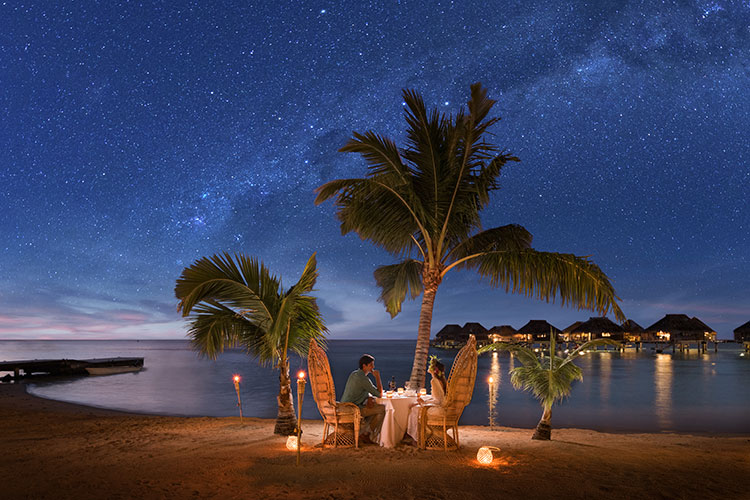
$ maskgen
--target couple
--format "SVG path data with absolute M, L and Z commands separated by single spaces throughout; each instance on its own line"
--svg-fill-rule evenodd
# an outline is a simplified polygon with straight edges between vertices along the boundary
M 353 403 L 360 407 L 361 414 L 365 419 L 365 425 L 361 432 L 359 439 L 363 444 L 379 442 L 379 436 L 385 415 L 385 406 L 377 403 L 371 396 L 382 397 L 383 389 L 379 371 L 374 369 L 374 358 L 365 353 L 359 360 L 359 368 L 351 373 L 347 381 L 341 401 Z M 431 396 L 417 397 L 417 401 L 410 411 L 407 432 L 416 443 L 418 440 L 418 421 L 419 407 L 424 404 L 439 405 L 444 398 L 446 387 L 446 381 L 444 373 L 445 367 L 435 356 L 431 356 L 428 371 L 432 377 L 431 384 Z M 373 384 L 368 376 L 371 372 L 374 377 L 377 385 Z

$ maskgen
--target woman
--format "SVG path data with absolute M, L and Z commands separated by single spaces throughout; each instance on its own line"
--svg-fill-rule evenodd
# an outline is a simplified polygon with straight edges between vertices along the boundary
M 411 408 L 408 421 L 407 429 L 407 433 L 413 440 L 411 444 L 418 442 L 419 437 L 418 418 L 421 407 L 427 405 L 436 406 L 441 404 L 445 396 L 446 388 L 446 381 L 444 373 L 445 369 L 444 365 L 440 362 L 436 356 L 431 356 L 428 371 L 431 376 L 431 394 L 424 397 L 418 396 L 416 404 Z

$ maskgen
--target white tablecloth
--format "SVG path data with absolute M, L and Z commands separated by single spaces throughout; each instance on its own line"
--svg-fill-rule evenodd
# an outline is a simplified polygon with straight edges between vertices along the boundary
M 393 398 L 377 398 L 377 403 L 385 405 L 386 411 L 384 421 L 381 430 L 379 444 L 384 447 L 394 447 L 403 439 L 407 426 L 409 413 L 411 407 L 417 400 L 416 396 L 400 396 L 394 395 Z

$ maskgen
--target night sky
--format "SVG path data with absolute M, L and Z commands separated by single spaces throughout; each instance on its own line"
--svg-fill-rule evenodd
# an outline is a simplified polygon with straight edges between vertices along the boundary
M 504 169 L 500 187 L 482 218 L 485 228 L 517 222 L 533 233 L 535 249 L 589 255 L 612 279 L 626 315 L 646 327 L 670 312 L 698 316 L 725 338 L 750 315 L 750 2 L 679 2 L 427 2 L 406 0 L 381 2 L 103 2 L 77 1 L 0 1 L 0 339 L 185 338 L 185 325 L 177 313 L 173 286 L 182 269 L 201 256 L 227 251 L 256 255 L 292 285 L 312 252 L 317 251 L 320 274 L 316 292 L 333 338 L 416 338 L 419 301 L 409 302 L 393 321 L 378 301 L 372 270 L 396 260 L 353 234 L 341 237 L 332 202 L 315 207 L 313 189 L 332 178 L 364 176 L 366 166 L 358 156 L 336 152 L 355 131 L 376 130 L 404 144 L 402 87 L 421 91 L 428 106 L 453 113 L 468 100 L 470 83 L 481 81 L 498 102 L 493 111 L 503 119 L 493 130 L 496 142 L 523 160 Z M 437 295 L 432 334 L 446 323 L 523 326 L 529 319 L 546 319 L 559 328 L 596 314 L 494 291 L 469 272 L 450 272 Z

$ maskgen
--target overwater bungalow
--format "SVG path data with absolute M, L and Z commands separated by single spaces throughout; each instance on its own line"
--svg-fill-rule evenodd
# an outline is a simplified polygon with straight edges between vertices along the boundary
M 738 327 L 733 330 L 734 336 L 734 340 L 737 342 L 750 342 L 750 320 L 748 322 Z
M 464 345 L 468 340 L 470 335 L 474 335 L 476 339 L 478 346 L 482 346 L 488 344 L 489 342 L 488 330 L 484 326 L 479 323 L 475 322 L 468 322 L 461 328 L 461 335 Z
M 490 342 L 508 342 L 508 343 L 513 341 L 513 335 L 518 331 L 510 325 L 502 325 L 500 326 L 493 326 L 488 332 Z
M 663 341 L 670 341 L 674 343 L 683 343 L 708 341 L 715 342 L 716 338 L 716 333 L 707 325 L 695 317 L 691 318 L 684 314 L 668 314 L 664 317 L 644 330 L 653 335 L 656 340 Z
M 618 341 L 624 340 L 624 331 L 620 326 L 605 317 L 592 317 L 587 321 L 582 323 L 573 329 L 570 334 L 572 341 L 579 342 L 583 342 L 595 339 L 603 338 Z
M 576 321 L 567 327 L 563 329 L 560 337 L 562 341 L 567 342 L 571 341 L 571 334 L 573 330 L 583 323 L 582 321 Z
M 453 347 L 459 347 L 465 344 L 466 340 L 462 340 L 462 328 L 457 324 L 447 324 L 437 333 L 433 342 L 433 345 L 440 347 L 452 348 Z
M 624 339 L 629 342 L 646 342 L 655 340 L 650 333 L 646 332 L 638 323 L 631 319 L 628 319 L 620 325 L 620 326 L 623 331 Z
M 522 342 L 550 342 L 550 330 L 560 339 L 561 330 L 548 323 L 546 320 L 530 320 L 529 322 L 519 329 L 513 337 L 515 341 Z

